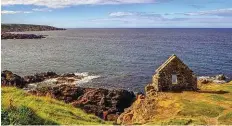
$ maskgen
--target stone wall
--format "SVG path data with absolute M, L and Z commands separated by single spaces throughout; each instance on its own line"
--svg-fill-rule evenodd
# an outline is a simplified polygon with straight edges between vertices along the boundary
M 151 84 L 155 89 L 157 91 L 162 91 L 179 90 L 196 90 L 197 88 L 197 79 L 195 75 L 193 73 L 178 57 L 174 58 L 169 62 L 163 66 L 163 68 L 158 71 L 157 72 L 153 77 L 152 84 Z M 172 83 L 172 75 L 176 75 L 177 77 L 177 83 L 175 84 Z

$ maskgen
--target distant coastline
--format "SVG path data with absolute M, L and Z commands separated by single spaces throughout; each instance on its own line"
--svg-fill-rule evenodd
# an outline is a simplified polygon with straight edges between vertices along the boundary
M 40 25 L 24 24 L 1 24 L 2 32 L 17 32 L 32 31 L 45 31 L 60 30 L 67 30 L 63 28 L 58 28 L 51 26 L 44 25 Z
M 45 35 L 26 34 L 22 34 L 8 33 L 11 32 L 17 32 L 34 31 L 46 31 L 63 30 L 67 30 L 63 28 L 57 28 L 52 26 L 40 25 L 24 24 L 1 24 L 1 39 L 38 39 L 45 38 Z

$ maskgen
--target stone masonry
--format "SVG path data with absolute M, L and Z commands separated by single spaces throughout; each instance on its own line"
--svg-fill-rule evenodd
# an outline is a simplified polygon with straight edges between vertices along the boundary
M 146 92 L 161 91 L 174 91 L 193 90 L 197 90 L 197 79 L 192 70 L 180 60 L 177 56 L 173 54 L 173 55 L 156 70 L 156 74 L 154 75 L 152 79 L 152 83 L 146 86 Z

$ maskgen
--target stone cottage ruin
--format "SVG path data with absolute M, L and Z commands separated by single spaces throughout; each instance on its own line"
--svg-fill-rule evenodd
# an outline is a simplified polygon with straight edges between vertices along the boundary
M 196 90 L 197 88 L 197 79 L 192 70 L 180 60 L 177 56 L 173 54 L 172 56 L 168 58 L 168 60 L 163 63 L 156 71 L 156 73 L 153 77 L 152 79 L 152 83 L 147 86 L 146 88 L 146 92 L 153 91 L 173 91 L 192 90 Z

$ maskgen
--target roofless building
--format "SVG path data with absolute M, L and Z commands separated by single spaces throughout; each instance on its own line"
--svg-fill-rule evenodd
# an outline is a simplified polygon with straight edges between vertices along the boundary
M 146 87 L 146 91 L 148 91 L 150 89 L 152 89 L 156 91 L 173 91 L 192 90 L 196 90 L 197 88 L 197 79 L 192 70 L 180 60 L 177 56 L 173 54 L 173 55 L 166 60 L 156 71 L 156 73 L 153 77 L 152 80 L 152 84 L 150 84 Z

